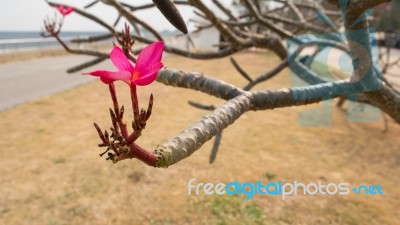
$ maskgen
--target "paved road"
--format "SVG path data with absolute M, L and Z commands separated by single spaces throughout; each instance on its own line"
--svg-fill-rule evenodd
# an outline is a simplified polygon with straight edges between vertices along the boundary
M 4 64 L 0 64 L 0 110 L 3 110 L 24 102 L 65 90 L 73 87 L 82 84 L 95 80 L 95 78 L 90 76 L 83 76 L 78 73 L 68 74 L 65 72 L 68 68 L 91 59 L 91 57 L 85 56 L 68 55 L 50 58 L 42 58 L 19 62 L 15 62 Z M 103 62 L 100 66 L 105 69 L 110 68 L 111 70 L 112 66 L 109 62 Z

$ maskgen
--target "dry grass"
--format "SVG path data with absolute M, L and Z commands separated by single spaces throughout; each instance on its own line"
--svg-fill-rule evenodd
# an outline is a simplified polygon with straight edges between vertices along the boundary
M 208 157 L 211 146 L 211 141 L 189 158 L 167 169 L 150 168 L 135 160 L 125 161 L 114 165 L 99 157 L 98 138 L 92 124 L 94 120 L 104 127 L 110 125 L 107 108 L 111 104 L 106 87 L 98 81 L 58 94 L 27 103 L 0 113 L 1 184 L 0 201 L 0 224 L 145 224 L 154 225 L 177 224 L 391 224 L 400 224 L 400 192 L 398 187 L 400 176 L 399 126 L 390 121 L 388 133 L 383 133 L 383 123 L 354 123 L 347 121 L 345 112 L 333 108 L 333 126 L 328 128 L 315 127 L 307 128 L 299 126 L 298 115 L 306 109 L 318 108 L 318 105 L 247 113 L 225 131 L 216 163 L 208 165 Z M 353 185 L 364 184 L 381 184 L 384 188 L 384 196 L 292 196 L 284 201 L 279 197 L 257 196 L 248 202 L 241 197 L 221 196 L 187 196 L 187 181 L 194 177 L 200 182 L 216 182 L 271 180 L 314 182 L 321 180 L 327 182 L 348 182 Z M 193 91 L 155 84 L 140 90 L 140 99 L 143 104 L 151 92 L 155 95 L 154 113 L 142 138 L 137 142 L 150 150 L 199 119 L 206 112 L 189 107 L 186 100 L 217 104 L 223 102 Z M 234 70 L 227 59 L 196 61 L 175 57 L 164 60 L 166 65 L 192 71 L 201 71 L 240 86 L 244 85 L 244 81 Z M 277 59 L 263 53 L 242 53 L 236 57 L 251 74 L 259 74 L 276 63 Z M 290 77 L 287 70 L 258 89 L 290 87 Z M 128 103 L 128 89 L 121 83 L 118 88 L 122 102 Z

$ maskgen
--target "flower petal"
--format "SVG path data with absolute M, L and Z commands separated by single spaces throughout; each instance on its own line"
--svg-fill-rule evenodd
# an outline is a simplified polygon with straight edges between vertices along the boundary
M 132 73 L 134 70 L 133 66 L 132 65 L 127 58 L 121 48 L 115 46 L 110 54 L 110 58 L 113 63 L 118 70 L 121 71 L 127 71 Z
M 71 7 L 67 9 L 66 9 L 64 13 L 66 13 L 63 15 L 67 15 L 73 12 L 75 10 L 73 9 L 75 8 Z
M 164 65 L 160 62 L 148 66 L 145 68 L 146 69 L 139 72 L 139 76 L 137 80 L 131 81 L 135 84 L 141 86 L 149 85 L 150 84 L 156 80 L 158 72 L 163 66 Z
M 86 73 L 81 73 L 84 75 L 90 75 L 100 77 L 100 78 L 102 82 L 107 84 L 111 83 L 116 80 L 130 80 L 131 78 L 131 73 L 126 71 L 120 71 L 116 72 L 101 70 L 97 70 L 95 71 L 90 72 Z
M 153 65 L 161 62 L 162 55 L 164 48 L 164 43 L 160 41 L 149 45 L 142 50 L 139 55 L 137 59 L 135 70 L 140 72 L 146 69 L 149 65 Z
M 67 8 L 63 5 L 61 5 L 60 8 L 60 13 L 65 16 L 66 14 Z

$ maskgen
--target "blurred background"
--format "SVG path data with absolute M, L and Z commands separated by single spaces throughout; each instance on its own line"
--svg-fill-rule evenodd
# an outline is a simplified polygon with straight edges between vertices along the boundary
M 145 224 L 156 225 L 179 224 L 346 224 L 400 224 L 400 192 L 397 185 L 400 181 L 400 128 L 396 122 L 380 113 L 378 120 L 360 123 L 349 120 L 346 110 L 336 107 L 338 100 L 331 101 L 331 125 L 327 127 L 302 127 L 298 116 L 307 110 L 321 109 L 323 103 L 313 105 L 247 113 L 224 132 L 216 161 L 209 165 L 209 157 L 213 144 L 213 139 L 190 157 L 166 169 L 151 168 L 137 160 L 128 160 L 113 164 L 98 155 L 102 150 L 97 147 L 100 141 L 93 126 L 95 121 L 104 129 L 111 125 L 108 109 L 112 104 L 106 86 L 93 77 L 81 76 L 81 72 L 97 69 L 115 70 L 109 59 L 79 72 L 66 73 L 71 67 L 91 59 L 89 56 L 68 54 L 53 38 L 44 38 L 40 36 L 46 16 L 53 18 L 57 12 L 43 0 L 15 0 L 3 3 L 0 9 L 0 133 L 0 152 L 2 160 L 0 167 L 0 224 Z M 189 106 L 188 100 L 219 106 L 225 101 L 191 90 L 175 88 L 156 83 L 139 89 L 139 102 L 145 107 L 150 94 L 155 96 L 153 114 L 138 144 L 150 150 L 177 134 L 209 112 Z M 188 181 L 194 177 L 198 183 L 227 183 L 237 180 L 241 182 L 315 182 L 334 183 L 347 182 L 351 185 L 382 185 L 384 195 L 311 196 L 293 195 L 284 200 L 277 196 L 258 195 L 250 200 L 238 195 L 188 195 Z M 371 22 L 377 33 L 377 43 L 383 57 L 391 57 L 386 66 L 388 79 L 398 86 L 400 68 L 395 61 L 399 58 L 400 38 L 400 1 L 393 1 L 375 8 L 371 13 Z M 191 36 L 194 45 L 168 22 L 156 8 L 135 12 L 140 18 L 157 28 L 170 46 L 195 52 L 219 50 L 221 38 L 216 28 L 206 29 Z M 166 67 L 202 73 L 241 87 L 247 84 L 231 64 L 229 57 L 201 61 L 164 52 L 163 62 Z M 112 49 L 114 38 L 92 43 L 71 43 L 72 39 L 106 34 L 101 26 L 72 13 L 65 18 L 60 37 L 75 49 L 93 49 L 107 53 Z M 235 58 L 249 74 L 261 74 L 279 64 L 281 60 L 272 52 L 255 48 L 251 48 L 234 54 Z M 284 69 L 277 76 L 257 86 L 254 90 L 278 89 L 292 87 L 291 71 Z M 118 13 L 103 4 L 97 4 L 86 11 L 112 23 Z M 178 6 L 190 32 L 197 29 L 193 20 L 202 20 L 189 6 Z M 129 88 L 121 82 L 116 85 L 121 105 L 130 106 Z M 71 0 L 63 3 L 81 8 L 92 1 Z M 136 0 L 128 3 L 141 6 L 152 1 Z M 223 1 L 224 5 L 236 7 L 239 1 Z M 266 7 L 280 7 L 278 3 L 267 1 Z M 212 9 L 219 11 L 211 1 L 203 1 Z M 122 30 L 125 20 L 118 22 L 118 30 Z M 133 117 L 128 111 L 126 118 Z M 139 44 L 134 48 L 144 47 Z

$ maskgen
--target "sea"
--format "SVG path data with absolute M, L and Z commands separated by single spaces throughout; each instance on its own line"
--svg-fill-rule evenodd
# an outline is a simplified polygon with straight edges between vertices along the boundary
M 40 35 L 40 31 L 0 31 L 0 54 L 19 53 L 18 52 L 43 50 L 53 48 L 61 48 L 61 45 L 52 37 L 45 38 Z M 218 50 L 214 45 L 219 43 L 219 33 L 213 29 L 208 29 L 199 34 L 195 34 L 191 35 L 191 39 L 195 44 L 194 48 L 199 49 Z M 187 49 L 188 43 L 187 36 L 181 36 L 177 37 L 180 33 L 176 31 L 172 31 L 164 30 L 159 33 L 165 38 L 164 41 L 170 46 L 182 49 Z M 70 43 L 72 39 L 79 37 L 97 36 L 107 34 L 106 32 L 97 32 L 67 31 L 61 31 L 60 36 L 65 42 L 73 47 L 80 47 L 85 46 L 74 43 Z M 152 38 L 152 35 L 144 31 L 144 36 Z M 111 43 L 111 39 L 105 41 L 102 43 Z
M 43 49 L 50 48 L 54 48 L 61 47 L 59 43 L 55 39 L 51 37 L 45 38 L 41 36 L 39 31 L 0 31 L 0 54 L 18 52 Z M 105 32 L 83 32 L 61 31 L 60 36 L 65 42 L 70 43 L 70 40 L 77 37 L 81 37 L 94 36 L 106 34 Z

